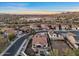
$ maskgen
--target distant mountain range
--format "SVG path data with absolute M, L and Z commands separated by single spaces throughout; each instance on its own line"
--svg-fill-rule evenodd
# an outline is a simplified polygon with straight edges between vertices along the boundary
M 12 14 L 4 13 L 0 13 L 0 17 L 1 15 L 6 16 L 12 15 L 17 16 L 54 16 L 59 15 L 57 16 L 68 15 L 75 15 L 79 16 L 79 12 L 61 12 L 63 13 L 58 13 L 54 14 L 56 13 L 52 14 Z

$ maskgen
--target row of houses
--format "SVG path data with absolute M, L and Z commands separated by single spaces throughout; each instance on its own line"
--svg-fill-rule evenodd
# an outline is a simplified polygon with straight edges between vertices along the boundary
M 19 19 L 20 21 L 24 21 L 27 20 L 25 21 L 30 22 L 33 21 L 31 22 L 38 21 L 39 21 L 43 18 L 37 17 L 31 17 L 27 18 L 24 17 Z
M 51 29 L 56 30 L 79 30 L 79 27 L 75 25 L 68 25 L 58 24 L 54 25 L 50 24 L 30 24 L 30 26 L 29 24 L 30 28 L 35 29 L 41 29 L 45 30 L 43 29 L 47 30 Z

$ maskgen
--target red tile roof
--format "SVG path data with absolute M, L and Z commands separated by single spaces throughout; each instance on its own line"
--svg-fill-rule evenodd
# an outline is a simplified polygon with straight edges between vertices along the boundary
M 32 44 L 37 44 L 46 45 L 47 43 L 47 36 L 45 35 L 36 34 L 32 39 L 33 39 L 32 42 Z

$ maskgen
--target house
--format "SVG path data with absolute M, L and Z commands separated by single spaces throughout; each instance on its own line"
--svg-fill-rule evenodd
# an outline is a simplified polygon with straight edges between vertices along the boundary
M 29 17 L 31 18 L 27 18 L 27 22 L 34 21 L 32 22 L 39 21 L 40 21 L 41 18 L 35 17 Z
M 49 31 L 48 34 L 50 39 L 53 40 L 60 40 L 65 38 L 60 34 L 52 31 L 51 31 Z
M 56 25 L 51 25 L 52 29 L 55 30 L 56 30 Z
M 72 28 L 72 30 L 79 30 L 79 27 L 75 25 L 73 25 Z
M 49 30 L 50 29 L 47 24 L 41 24 L 41 28 L 44 30 Z
M 30 28 L 32 29 L 36 29 L 35 30 L 40 28 L 35 24 L 30 24 Z
M 48 46 L 47 37 L 45 33 L 38 33 L 35 35 L 34 36 L 32 39 L 32 49 L 35 51 L 42 50 L 42 52 L 44 48 L 45 50 Z
M 21 27 L 20 30 L 26 32 L 28 32 L 32 29 L 28 26 L 23 26 L 25 27 Z
M 71 33 L 67 33 L 67 38 L 70 43 L 71 43 L 74 48 L 78 49 L 78 45 L 76 43 L 77 41 L 75 37 L 75 34 Z

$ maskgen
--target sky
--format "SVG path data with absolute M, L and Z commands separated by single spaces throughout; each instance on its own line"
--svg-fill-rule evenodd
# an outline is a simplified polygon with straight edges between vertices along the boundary
M 17 14 L 48 14 L 57 13 L 69 11 L 79 11 L 79 2 L 0 2 L 0 13 L 10 13 L 14 14 L 12 13 Z

